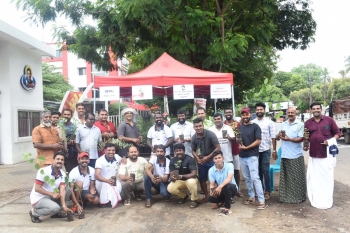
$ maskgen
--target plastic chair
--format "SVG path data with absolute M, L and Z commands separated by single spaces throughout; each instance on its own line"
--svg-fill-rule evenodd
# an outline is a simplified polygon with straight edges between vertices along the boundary
M 271 187 L 271 191 L 274 191 L 274 173 L 279 173 L 280 171 L 280 163 L 282 152 L 281 147 L 279 148 L 277 153 L 278 157 L 275 164 L 270 165 L 269 171 L 270 175 L 270 181 Z

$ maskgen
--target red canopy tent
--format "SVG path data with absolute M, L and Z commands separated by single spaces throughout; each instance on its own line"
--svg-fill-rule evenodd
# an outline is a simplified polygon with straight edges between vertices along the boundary
M 132 95 L 131 90 L 131 86 L 146 85 L 153 85 L 153 95 L 163 96 L 166 95 L 173 95 L 172 87 L 173 85 L 194 84 L 195 94 L 196 95 L 210 94 L 210 84 L 224 84 L 233 85 L 233 73 L 223 73 L 206 71 L 194 68 L 184 64 L 176 60 L 165 52 L 159 58 L 146 68 L 136 73 L 124 76 L 94 76 L 94 87 L 97 88 L 104 86 L 120 86 L 120 97 L 127 97 Z

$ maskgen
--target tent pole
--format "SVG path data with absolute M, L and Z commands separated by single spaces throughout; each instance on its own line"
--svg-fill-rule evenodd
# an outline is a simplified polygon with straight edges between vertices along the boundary
M 231 96 L 232 94 L 232 107 L 233 113 L 235 116 L 235 108 L 234 93 L 234 85 L 231 86 L 232 91 Z
M 93 103 L 93 112 L 95 115 L 96 111 L 96 90 L 94 86 L 93 87 L 93 92 L 94 96 Z M 94 84 L 94 78 L 95 74 L 92 74 L 92 80 Z
M 217 104 L 217 99 L 214 99 L 214 113 L 218 112 L 217 111 L 217 109 L 216 102 Z
M 121 121 L 121 112 L 120 108 L 121 104 L 120 103 L 121 100 L 120 95 L 120 91 L 119 93 L 118 108 L 118 117 L 117 121 L 119 125 Z

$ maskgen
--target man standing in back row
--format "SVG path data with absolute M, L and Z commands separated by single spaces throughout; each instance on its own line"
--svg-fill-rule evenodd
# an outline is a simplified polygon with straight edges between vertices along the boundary
M 259 206 L 256 208 L 260 210 L 266 209 L 267 205 L 266 205 L 261 181 L 260 180 L 258 172 L 259 168 L 259 147 L 261 140 L 261 131 L 260 127 L 256 124 L 250 121 L 251 116 L 249 108 L 243 108 L 241 111 L 241 115 L 243 123 L 239 128 L 240 133 L 241 131 L 242 142 L 243 142 L 240 146 L 240 162 L 243 176 L 244 176 L 248 193 L 249 198 L 244 201 L 243 204 L 248 205 L 255 202 L 255 195 L 254 188 L 258 196 Z
M 263 103 L 258 103 L 255 105 L 255 109 L 257 117 L 251 122 L 258 124 L 261 130 L 262 135 L 261 142 L 259 148 L 259 176 L 262 183 L 263 188 L 265 188 L 265 192 L 264 196 L 267 201 L 270 197 L 271 188 L 270 179 L 270 175 L 269 170 L 270 166 L 271 148 L 271 140 L 272 142 L 272 148 L 273 146 L 272 156 L 275 157 L 277 156 L 276 147 L 276 142 L 275 135 L 276 135 L 274 123 L 269 119 L 265 117 L 265 113 L 266 105 Z
M 321 209 L 327 209 L 332 207 L 333 203 L 334 179 L 334 163 L 335 158 L 330 154 L 329 149 L 332 144 L 336 145 L 336 140 L 340 137 L 341 133 L 334 120 L 330 117 L 325 116 L 321 114 L 322 107 L 320 103 L 312 103 L 310 107 L 313 117 L 305 122 L 305 128 L 308 129 L 310 136 L 310 147 L 304 147 L 304 151 L 310 150 L 310 154 L 307 173 L 307 187 L 308 197 L 312 206 Z

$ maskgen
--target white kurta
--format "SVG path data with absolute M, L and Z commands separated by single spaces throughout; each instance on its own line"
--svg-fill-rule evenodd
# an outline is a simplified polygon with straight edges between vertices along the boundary
M 327 158 L 313 158 L 309 157 L 308 167 L 307 172 L 307 187 L 308 197 L 312 206 L 319 209 L 327 209 L 332 207 L 333 203 L 334 179 L 334 168 L 336 164 L 336 157 L 333 157 L 333 155 L 329 154 L 329 146 L 333 145 L 337 145 L 336 139 L 332 138 L 328 140 Z

